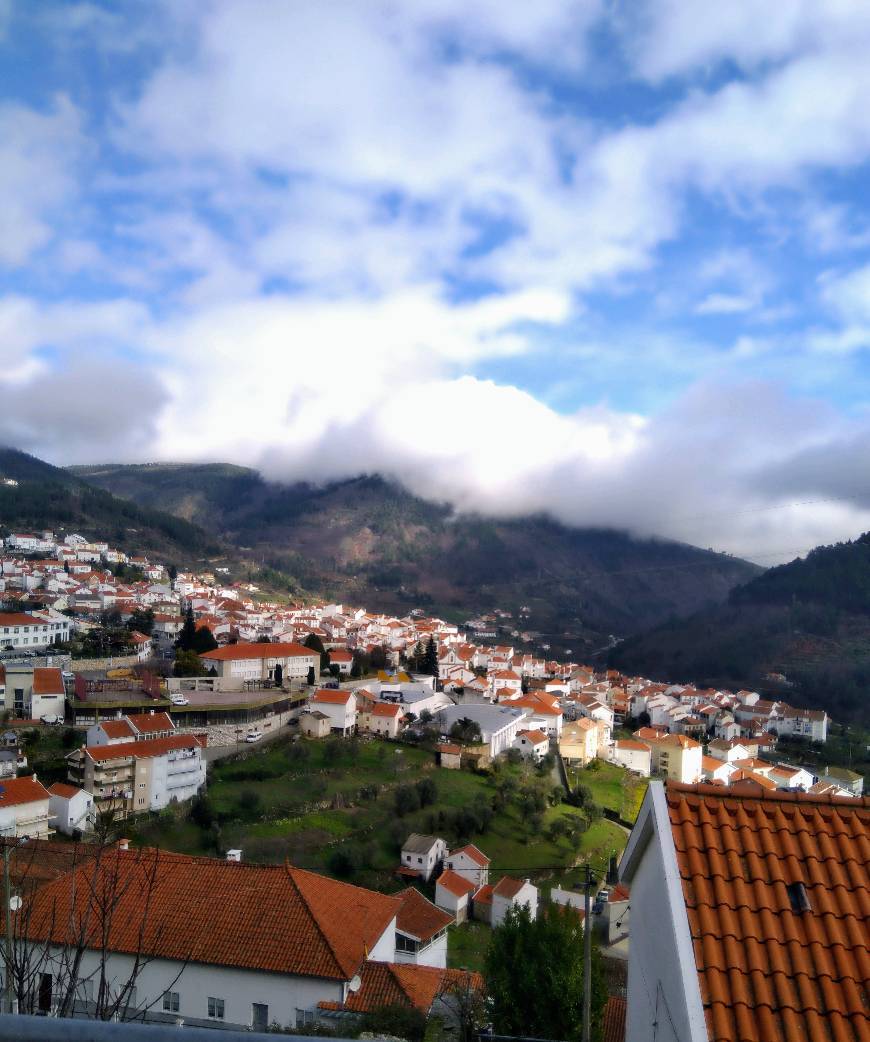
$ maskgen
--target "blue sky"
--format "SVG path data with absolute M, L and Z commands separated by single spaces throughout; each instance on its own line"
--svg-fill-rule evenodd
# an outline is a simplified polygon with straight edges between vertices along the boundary
M 542 0 L 532 5 L 502 0 L 181 0 L 130 4 L 0 0 L 0 379 L 6 384 L 0 438 L 55 461 L 227 459 L 260 467 L 269 477 L 323 479 L 381 470 L 420 494 L 500 515 L 543 509 L 572 524 L 608 524 L 713 546 L 769 562 L 870 528 L 868 349 L 870 345 L 870 216 L 868 212 L 870 8 L 857 0 L 779 0 L 759 18 L 757 4 L 736 0 L 719 8 L 673 0 Z

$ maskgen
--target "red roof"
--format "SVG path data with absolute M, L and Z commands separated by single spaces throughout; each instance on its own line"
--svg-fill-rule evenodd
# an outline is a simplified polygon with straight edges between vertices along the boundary
M 819 797 L 796 793 L 740 792 L 715 786 L 668 784 L 665 795 L 694 949 L 710 1042 L 803 1042 L 810 1039 L 833 1039 L 851 1042 L 868 1039 L 867 996 L 870 979 L 868 940 L 870 917 L 870 799 Z
M 537 729 L 533 730 L 528 730 L 518 731 L 517 737 L 524 737 L 531 743 L 535 745 L 549 742 L 547 735 L 543 732 Z
M 233 645 L 229 645 L 204 653 L 199 657 L 211 661 L 231 661 L 235 660 L 317 656 L 317 652 L 300 644 L 275 642 L 258 642 L 244 643 L 240 642 Z
M 477 891 L 474 896 L 474 902 L 490 904 L 492 902 L 493 886 L 490 884 L 486 884 Z
M 473 844 L 468 844 L 450 852 L 449 857 L 453 857 L 461 854 L 465 854 L 469 858 L 481 867 L 487 867 L 490 863 L 490 859 L 478 848 Z
M 410 1006 L 427 1015 L 438 996 L 453 986 L 465 989 L 469 981 L 475 990 L 483 990 L 483 980 L 479 974 L 460 970 L 435 968 L 428 966 L 366 961 L 360 973 L 361 985 L 358 991 L 350 994 L 344 1005 L 330 1001 L 322 1001 L 318 1004 L 321 1009 L 350 1011 L 358 1013 L 365 1013 L 388 1006 Z
M 476 889 L 476 885 L 454 871 L 447 869 L 437 878 L 437 885 L 444 887 L 448 891 L 458 898 L 471 893 Z
M 136 731 L 140 733 L 153 733 L 167 730 L 175 732 L 175 727 L 170 716 L 164 711 L 159 712 L 131 714 L 127 718 Z
M 134 736 L 134 732 L 126 720 L 121 719 L 115 720 L 105 720 L 100 722 L 100 727 L 109 739 L 128 738 L 132 740 Z
M 371 715 L 389 718 L 394 718 L 402 714 L 402 710 L 399 705 L 384 703 L 376 703 L 370 708 Z
M 345 649 L 339 649 L 331 649 L 328 653 L 330 661 L 335 663 L 342 662 L 352 662 L 353 656 L 351 652 Z
M 39 618 L 23 613 L 11 612 L 13 613 L 0 613 L 0 627 L 29 626 L 42 625 L 48 622 L 48 619 Z
M 517 896 L 525 884 L 526 880 L 504 875 L 500 881 L 493 887 L 493 894 L 497 895 L 506 899 L 510 900 Z
M 50 797 L 48 790 L 39 782 L 31 777 L 4 779 L 0 784 L 0 809 L 15 805 L 25 804 L 40 800 L 46 800 Z
M 627 1003 L 626 998 L 619 996 L 610 996 L 604 1008 L 602 1038 L 602 1042 L 625 1042 L 626 1032 L 626 1021 Z
M 51 937 L 57 944 L 68 940 L 67 924 L 71 919 L 88 924 L 84 911 L 90 894 L 114 873 L 119 873 L 118 904 L 108 926 L 108 950 L 119 952 L 144 951 L 167 959 L 345 981 L 355 975 L 398 912 L 399 900 L 289 866 L 269 866 L 190 857 L 162 851 L 115 851 L 103 853 L 96 881 L 87 866 L 50 883 L 35 895 L 28 925 L 32 939 Z M 88 944 L 97 948 L 100 923 L 91 915 Z M 76 915 L 56 915 L 58 908 L 76 909 Z M 191 895 L 208 895 L 208 900 L 191 900 Z M 150 890 L 150 901 L 143 901 L 142 895 Z
M 461 755 L 462 747 L 459 745 L 448 743 L 438 743 L 436 746 L 436 750 L 440 753 L 452 755 Z
M 193 748 L 204 744 L 198 736 L 174 734 L 166 737 L 99 746 L 89 746 L 85 750 L 90 759 L 96 762 L 130 757 L 147 758 L 163 755 L 173 750 Z
M 429 940 L 453 922 L 453 917 L 427 900 L 415 887 L 409 887 L 400 894 L 401 905 L 397 919 L 397 929 L 424 942 Z
M 52 795 L 59 796 L 67 799 L 71 799 L 80 794 L 83 790 L 71 785 L 62 782 L 58 782 L 51 785 L 47 791 Z
M 36 695 L 64 695 L 66 690 L 60 668 L 44 667 L 35 667 L 33 671 L 32 693 Z
M 318 689 L 311 698 L 311 703 L 329 704 L 338 705 L 345 705 L 349 702 L 352 692 L 348 691 L 325 689 Z

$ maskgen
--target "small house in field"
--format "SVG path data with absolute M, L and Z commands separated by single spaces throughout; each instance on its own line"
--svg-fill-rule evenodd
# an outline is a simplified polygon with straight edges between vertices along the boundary
M 308 709 L 299 716 L 299 725 L 301 733 L 307 737 L 320 738 L 328 736 L 331 731 L 331 721 L 329 716 L 319 710 L 313 709 Z
M 459 769 L 461 766 L 462 747 L 458 745 L 449 743 L 439 743 L 436 747 L 437 762 L 440 767 L 448 769 Z
M 437 907 L 442 909 L 452 915 L 456 923 L 462 923 L 468 919 L 471 899 L 477 888 L 474 883 L 455 872 L 448 869 L 443 872 L 436 881 L 435 896 L 435 903 Z

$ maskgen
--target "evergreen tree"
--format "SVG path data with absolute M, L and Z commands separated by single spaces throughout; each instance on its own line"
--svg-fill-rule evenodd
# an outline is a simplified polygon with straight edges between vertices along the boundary
M 421 672 L 425 674 L 437 677 L 439 675 L 438 654 L 437 647 L 435 643 L 434 637 L 430 634 L 423 657 Z
M 320 656 L 320 667 L 321 671 L 325 671 L 329 664 L 328 655 L 324 648 L 322 641 L 318 635 L 314 633 L 310 633 L 303 642 L 305 647 L 317 652 Z
M 526 905 L 510 909 L 502 925 L 493 930 L 485 965 L 485 974 L 490 1011 L 495 1032 L 499 1034 L 574 1041 L 581 1038 L 584 985 L 583 962 L 583 924 L 573 909 L 554 904 L 540 906 L 537 919 L 532 920 Z M 593 1039 L 601 1039 L 602 1016 L 607 994 L 597 950 L 593 947 L 591 1012 Z
M 192 650 L 201 655 L 218 647 L 218 643 L 214 637 L 212 632 L 208 626 L 202 626 L 196 629 L 193 640 Z
M 196 625 L 193 612 L 192 605 L 189 604 L 186 610 L 184 622 L 176 645 L 179 650 L 188 651 L 194 650 L 196 638 Z

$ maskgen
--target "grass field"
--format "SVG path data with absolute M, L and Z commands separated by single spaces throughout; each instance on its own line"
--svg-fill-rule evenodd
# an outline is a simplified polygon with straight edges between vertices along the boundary
M 393 876 L 401 843 L 410 832 L 438 832 L 451 844 L 473 841 L 491 858 L 491 882 L 504 874 L 523 875 L 553 883 L 570 877 L 572 868 L 586 856 L 601 857 L 625 845 L 625 831 L 607 821 L 595 822 L 574 846 L 567 837 L 550 838 L 547 827 L 557 816 L 580 816 L 580 811 L 561 803 L 531 814 L 519 798 L 523 790 L 536 786 L 548 793 L 553 789 L 548 775 L 528 766 L 501 765 L 495 774 L 436 769 L 431 752 L 380 740 L 299 740 L 286 739 L 210 767 L 207 795 L 211 821 L 195 825 L 188 806 L 140 819 L 133 840 L 187 853 L 215 855 L 235 846 L 242 849 L 245 860 L 275 863 L 286 859 L 297 866 L 342 875 L 360 884 L 389 890 L 399 887 Z M 434 800 L 430 805 L 399 815 L 395 791 L 425 779 L 434 781 Z M 462 814 L 484 808 L 489 819 L 482 830 Z M 603 796 L 605 785 L 613 789 L 608 798 L 615 799 L 615 780 L 607 775 L 595 779 Z M 512 795 L 499 794 L 507 779 Z M 342 864 L 338 852 L 346 854 L 351 863 Z
M 637 777 L 619 766 L 601 761 L 594 761 L 595 766 L 580 769 L 568 768 L 569 783 L 573 786 L 580 784 L 589 787 L 596 803 L 603 807 L 616 811 L 624 819 L 632 823 L 636 820 L 648 783 L 647 779 Z

